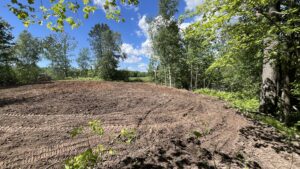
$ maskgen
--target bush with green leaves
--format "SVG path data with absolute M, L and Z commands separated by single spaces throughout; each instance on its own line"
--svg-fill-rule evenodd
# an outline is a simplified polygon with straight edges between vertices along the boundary
M 205 89 L 199 89 L 194 91 L 197 93 L 204 94 L 217 97 L 220 99 L 227 101 L 230 103 L 230 106 L 239 109 L 240 111 L 247 112 L 257 112 L 258 110 L 259 105 L 259 101 L 256 97 L 252 97 L 241 92 L 229 92 L 219 91 L 211 89 L 203 88 Z

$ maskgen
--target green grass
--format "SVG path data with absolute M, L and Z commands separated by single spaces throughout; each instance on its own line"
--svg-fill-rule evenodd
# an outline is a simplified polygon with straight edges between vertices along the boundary
M 104 80 L 98 77 L 80 77 L 76 78 L 68 77 L 63 80 L 61 81 L 102 81 Z
M 209 89 L 203 88 L 205 89 L 201 89 L 195 90 L 195 93 L 203 94 L 217 97 L 222 100 L 229 102 L 230 106 L 239 110 L 243 112 L 257 112 L 258 110 L 259 105 L 259 101 L 257 98 L 245 95 L 245 94 L 238 92 L 228 92 L 220 91 Z
M 151 78 L 149 77 L 129 77 L 129 82 L 151 82 Z
M 232 107 L 238 109 L 241 113 L 250 118 L 253 119 L 260 121 L 275 128 L 280 132 L 290 138 L 294 138 L 296 135 L 300 135 L 300 131 L 298 130 L 296 126 L 292 127 L 288 127 L 273 117 L 268 116 L 266 115 L 258 114 L 259 102 L 258 98 L 247 95 L 240 92 L 226 92 L 203 88 L 205 89 L 199 89 L 194 91 L 194 92 L 199 94 L 203 94 L 216 97 L 222 100 L 224 100 L 228 102 L 230 107 Z

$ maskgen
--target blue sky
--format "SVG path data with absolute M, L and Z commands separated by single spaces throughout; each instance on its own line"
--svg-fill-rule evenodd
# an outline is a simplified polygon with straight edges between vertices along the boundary
M 111 29 L 120 33 L 121 33 L 123 42 L 122 49 L 128 55 L 127 59 L 120 62 L 119 67 L 121 69 L 125 69 L 142 71 L 146 71 L 148 64 L 151 51 L 151 43 L 147 34 L 147 24 L 145 21 L 147 17 L 156 17 L 158 13 L 158 4 L 159 0 L 140 0 L 140 4 L 136 7 L 132 6 L 120 6 L 122 15 L 127 20 L 123 23 L 119 23 L 115 21 L 106 19 L 105 17 L 105 13 L 102 9 L 102 4 L 103 0 L 93 0 L 94 3 L 98 5 L 100 10 L 98 10 L 87 20 L 82 19 L 82 13 L 76 14 L 75 17 L 79 17 L 82 21 L 83 24 L 78 28 L 73 30 L 68 26 L 66 26 L 65 31 L 76 39 L 77 43 L 77 47 L 74 51 L 70 59 L 72 60 L 72 66 L 76 67 L 77 65 L 75 61 L 77 57 L 79 50 L 84 47 L 89 47 L 88 34 L 93 26 L 98 23 L 105 23 L 109 25 Z M 28 28 L 25 28 L 21 22 L 4 6 L 4 2 L 0 7 L 0 17 L 9 22 L 13 29 L 13 33 L 16 38 L 22 31 L 27 29 L 33 36 L 42 38 L 52 33 L 46 26 L 32 25 Z M 196 6 L 200 4 L 202 0 L 179 0 L 178 12 L 177 16 L 183 13 L 186 9 L 193 10 Z M 43 58 L 39 63 L 40 66 L 45 67 L 50 63 Z M 182 23 L 181 27 L 185 27 L 193 21 Z M 3 0 L 7 2 L 11 0 Z

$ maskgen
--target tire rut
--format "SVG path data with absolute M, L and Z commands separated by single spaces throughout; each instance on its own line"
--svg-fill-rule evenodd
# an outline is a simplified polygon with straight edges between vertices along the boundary
M 137 124 L 137 128 L 139 128 L 143 122 L 149 115 L 149 114 L 155 110 L 163 105 L 167 104 L 173 100 L 171 99 L 170 99 L 164 103 L 160 104 L 159 104 L 156 106 L 147 111 L 143 117 L 139 119 L 138 123 Z
M 74 150 L 84 148 L 96 146 L 100 141 L 100 138 L 97 136 L 92 136 L 94 137 L 85 138 L 74 140 L 61 144 L 56 145 L 52 147 L 47 147 L 41 148 L 37 150 L 32 151 L 23 153 L 12 157 L 7 161 L 0 162 L 0 168 L 16 168 L 19 166 L 24 166 L 35 163 L 36 162 L 40 160 L 58 156 L 63 154 L 65 155 L 69 155 L 69 152 L 76 151 Z

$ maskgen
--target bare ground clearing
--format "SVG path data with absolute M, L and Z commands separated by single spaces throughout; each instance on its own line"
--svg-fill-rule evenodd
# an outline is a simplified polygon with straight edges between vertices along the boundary
M 300 152 L 299 141 L 292 144 L 285 143 L 285 138 L 279 134 L 272 128 L 249 120 L 235 113 L 235 110 L 226 108 L 225 103 L 219 100 L 207 96 L 199 95 L 186 91 L 148 84 L 138 83 L 100 82 L 57 82 L 49 84 L 32 85 L 0 90 L 0 168 L 62 168 L 64 160 L 100 143 L 108 146 L 109 140 L 109 135 L 114 136 L 123 128 L 133 128 L 137 130 L 137 139 L 131 144 L 112 143 L 117 153 L 115 156 L 105 157 L 105 162 L 98 168 L 232 168 L 264 168 L 268 169 L 281 168 L 300 168 Z M 69 133 L 74 127 L 86 126 L 87 122 L 99 118 L 103 123 L 107 135 L 100 139 L 86 132 L 75 138 L 71 138 Z M 192 131 L 198 131 L 207 134 L 198 140 L 193 137 Z

